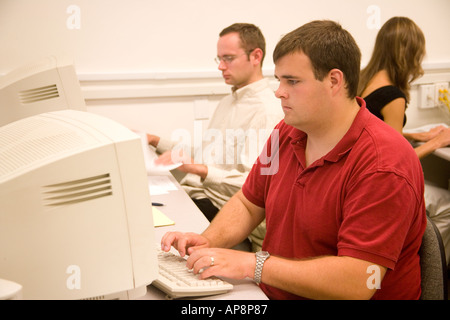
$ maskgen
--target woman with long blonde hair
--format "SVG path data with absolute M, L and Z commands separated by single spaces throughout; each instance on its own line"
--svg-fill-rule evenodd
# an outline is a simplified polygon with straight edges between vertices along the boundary
M 407 134 L 402 132 L 407 119 L 405 113 L 410 97 L 411 83 L 424 74 L 421 64 L 426 52 L 424 34 L 414 21 L 406 17 L 393 17 L 384 24 L 377 35 L 372 57 L 367 65 L 361 72 L 358 90 L 358 95 L 365 99 L 369 110 L 378 117 L 394 128 L 408 139 L 427 142 L 415 149 L 420 159 L 439 148 L 450 144 L 450 129 L 440 126 L 428 132 L 417 134 Z

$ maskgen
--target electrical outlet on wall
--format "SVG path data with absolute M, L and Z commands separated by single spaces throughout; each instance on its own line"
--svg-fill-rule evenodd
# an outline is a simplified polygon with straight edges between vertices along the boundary
M 420 85 L 420 100 L 419 107 L 423 109 L 428 108 L 432 108 L 436 106 L 435 101 L 435 96 L 436 86 L 433 84 L 423 84 L 425 85 Z

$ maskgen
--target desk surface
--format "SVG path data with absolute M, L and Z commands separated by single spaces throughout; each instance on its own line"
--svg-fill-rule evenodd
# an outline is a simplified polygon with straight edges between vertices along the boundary
M 450 147 L 446 147 L 444 148 L 440 148 L 434 151 L 434 153 L 435 155 L 448 161 L 450 161 Z
M 438 157 L 448 161 L 450 161 L 450 147 L 442 147 L 444 148 L 440 148 L 433 151 L 432 154 L 433 154 Z M 416 147 L 423 144 L 423 142 L 413 142 L 411 146 Z
M 151 200 L 165 205 L 157 208 L 176 223 L 174 225 L 155 228 L 155 233 L 156 241 L 159 242 L 161 238 L 166 232 L 173 231 L 192 232 L 201 233 L 208 226 L 209 222 L 204 216 L 170 173 L 161 173 L 162 176 L 166 176 L 177 186 L 177 190 L 172 190 L 167 194 L 151 195 Z M 224 294 L 199 298 L 202 299 L 229 300 L 267 300 L 266 296 L 256 284 L 250 279 L 241 280 L 225 279 L 234 285 L 233 290 Z M 165 294 L 150 284 L 147 289 L 147 294 L 140 299 L 155 299 L 160 300 L 165 299 Z

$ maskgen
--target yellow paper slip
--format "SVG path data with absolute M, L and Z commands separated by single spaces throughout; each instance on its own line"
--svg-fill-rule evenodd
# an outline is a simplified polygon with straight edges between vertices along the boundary
M 170 219 L 157 208 L 156 207 L 152 207 L 153 216 L 154 226 L 157 227 L 172 225 L 173 225 L 176 223 Z

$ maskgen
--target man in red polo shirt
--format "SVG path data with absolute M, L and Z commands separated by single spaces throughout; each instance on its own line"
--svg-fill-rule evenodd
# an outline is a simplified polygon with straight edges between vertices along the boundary
M 426 224 L 426 219 L 423 195 L 423 177 L 420 163 L 411 146 L 401 135 L 371 114 L 366 108 L 364 101 L 356 96 L 360 63 L 360 51 L 351 35 L 336 23 L 329 21 L 313 21 L 285 35 L 274 50 L 275 75 L 280 82 L 276 95 L 280 100 L 285 116 L 275 129 L 277 139 L 269 139 L 265 150 L 255 164 L 242 189 L 225 206 L 202 235 L 174 232 L 166 234 L 162 240 L 162 248 L 167 251 L 173 244 L 182 255 L 189 254 L 188 266 L 198 273 L 202 268 L 201 278 L 217 275 L 232 278 L 253 278 L 270 298 L 277 299 L 309 298 L 314 299 L 418 299 L 420 295 L 420 271 L 418 251 Z M 262 251 L 255 254 L 227 249 L 241 241 L 266 217 L 267 231 Z

